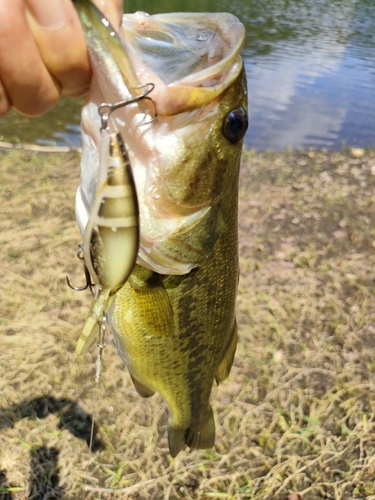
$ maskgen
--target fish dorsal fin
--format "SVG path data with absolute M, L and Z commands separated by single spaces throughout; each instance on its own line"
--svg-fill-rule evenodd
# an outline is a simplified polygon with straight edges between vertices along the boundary
M 225 380 L 228 376 L 230 372 L 233 362 L 238 340 L 237 328 L 237 324 L 235 320 L 234 324 L 228 345 L 220 362 L 216 372 L 215 379 L 218 385 Z

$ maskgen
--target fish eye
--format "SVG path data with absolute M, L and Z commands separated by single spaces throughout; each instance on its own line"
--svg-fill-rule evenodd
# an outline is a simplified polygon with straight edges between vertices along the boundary
M 247 113 L 244 108 L 240 107 L 229 112 L 226 116 L 224 120 L 223 127 L 223 132 L 228 141 L 234 144 L 241 140 L 244 136 L 247 130 L 248 126 L 248 118 Z

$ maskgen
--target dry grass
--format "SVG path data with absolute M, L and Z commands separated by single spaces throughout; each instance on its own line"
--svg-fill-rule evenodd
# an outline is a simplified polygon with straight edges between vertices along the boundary
M 214 390 L 212 398 L 218 425 L 216 445 L 213 450 L 180 454 L 174 461 L 169 457 L 166 438 L 166 412 L 159 396 L 143 401 L 136 393 L 108 338 L 100 388 L 95 388 L 95 351 L 77 360 L 73 351 L 91 299 L 88 292 L 73 292 L 65 284 L 65 273 L 78 285 L 84 276 L 75 252 L 79 237 L 74 221 L 73 200 L 78 177 L 78 155 L 50 155 L 18 151 L 0 154 L 1 231 L 0 330 L 2 345 L 0 360 L 0 499 L 88 498 L 171 499 L 286 499 L 291 492 L 299 492 L 304 500 L 331 499 L 375 499 L 374 347 L 375 343 L 375 152 L 368 151 L 363 158 L 354 158 L 347 152 L 327 153 L 321 152 L 245 153 L 241 181 L 240 233 L 241 277 L 238 310 L 240 342 L 230 380 Z M 88 446 L 92 417 L 95 421 L 94 453 L 90 455 Z M 87 490 L 83 492 L 87 470 Z

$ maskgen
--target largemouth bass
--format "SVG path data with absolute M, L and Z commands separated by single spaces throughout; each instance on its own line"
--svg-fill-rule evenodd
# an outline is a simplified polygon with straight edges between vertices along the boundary
M 81 165 L 81 180 L 76 199 L 76 219 L 83 236 L 100 187 L 99 170 L 103 122 L 97 110 L 101 103 L 124 103 L 104 120 L 111 132 L 119 132 L 124 140 L 134 179 L 139 207 L 140 235 L 136 264 L 129 278 L 118 291 L 112 290 L 108 319 L 120 355 L 127 367 L 139 395 L 147 397 L 159 391 L 169 407 L 168 441 L 171 455 L 176 456 L 186 445 L 195 450 L 214 446 L 215 426 L 210 396 L 214 379 L 218 384 L 227 377 L 231 369 L 237 342 L 235 307 L 238 277 L 237 208 L 239 165 L 243 138 L 247 128 L 247 96 L 245 74 L 240 53 L 244 37 L 244 26 L 231 14 L 166 14 L 150 16 L 142 12 L 124 16 L 120 30 L 114 29 L 89 0 L 75 0 L 86 38 L 94 75 L 88 100 L 82 112 L 83 150 Z M 119 245 L 115 252 L 125 257 L 133 249 Z M 78 350 L 79 355 L 87 348 L 87 338 L 81 338 Z

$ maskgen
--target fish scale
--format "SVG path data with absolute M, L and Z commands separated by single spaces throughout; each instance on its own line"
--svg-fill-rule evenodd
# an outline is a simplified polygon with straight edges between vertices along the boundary
M 96 127 L 98 107 L 102 102 L 120 101 L 135 92 L 134 85 L 140 87 L 152 84 L 152 90 L 147 96 L 156 108 L 156 116 L 144 126 L 144 108 L 139 103 L 126 106 L 112 115 L 109 121 L 110 130 L 118 129 L 125 141 L 135 182 L 140 216 L 140 243 L 136 264 L 129 278 L 113 296 L 107 317 L 119 354 L 127 367 L 138 393 L 145 398 L 159 391 L 169 408 L 168 437 L 170 452 L 173 457 L 187 446 L 193 449 L 210 448 L 215 442 L 215 424 L 210 399 L 213 383 L 223 381 L 230 372 L 237 343 L 235 308 L 238 278 L 238 242 L 237 231 L 238 179 L 243 137 L 247 128 L 247 98 L 246 79 L 240 53 L 245 33 L 242 24 L 231 14 L 165 14 L 152 16 L 142 13 L 124 16 L 121 36 L 115 35 L 113 29 L 89 0 L 75 0 L 87 40 L 94 76 L 90 94 L 82 113 L 83 153 L 81 164 L 81 184 L 77 192 L 76 215 L 80 231 L 84 232 L 95 195 L 95 177 L 99 169 L 100 135 Z M 168 64 L 179 52 L 178 81 L 174 80 Z M 204 28 L 214 35 L 209 44 L 199 45 Z M 194 68 L 190 62 L 203 53 L 205 62 Z M 120 246 L 115 253 L 124 254 L 130 249 Z M 159 49 L 162 43 L 169 43 L 169 51 Z
M 237 263 L 237 197 L 233 196 L 232 202 L 228 207 L 229 214 L 225 228 L 205 264 L 179 281 L 176 286 L 173 282 L 177 277 L 159 276 L 172 308 L 174 328 L 172 334 L 161 337 L 141 328 L 133 319 L 155 314 L 160 309 L 151 296 L 146 308 L 134 308 L 131 298 L 133 285 L 131 278 L 116 294 L 109 313 L 109 318 L 119 352 L 135 381 L 142 386 L 161 393 L 170 409 L 169 432 L 169 446 L 173 457 L 187 444 L 192 448 L 208 448 L 214 444 L 215 430 L 209 398 L 215 377 L 219 383 L 228 375 L 233 359 L 236 345 L 235 300 L 238 280 Z M 218 374 L 218 368 L 221 362 L 227 367 Z M 131 316 L 126 313 L 130 308 L 133 312 Z M 210 279 L 213 275 L 218 278 L 214 280 Z M 208 428 L 204 425 L 208 422 Z

